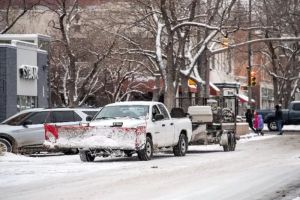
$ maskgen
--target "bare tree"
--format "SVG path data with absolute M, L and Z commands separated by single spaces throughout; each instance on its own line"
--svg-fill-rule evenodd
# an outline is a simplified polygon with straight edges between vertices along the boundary
M 40 4 L 40 0 L 5 0 L 3 1 L 5 2 L 1 1 L 0 10 L 0 34 L 4 34 L 9 32 L 18 21 L 21 18 L 27 13 L 31 10 L 33 10 L 36 6 Z
M 192 0 L 188 1 L 178 0 L 174 1 L 168 0 L 152 1 L 154 0 L 144 0 L 142 1 L 137 1 L 132 5 L 136 8 L 134 14 L 135 21 L 131 27 L 124 30 L 122 37 L 136 48 L 130 51 L 134 51 L 138 54 L 144 56 L 153 63 L 154 71 L 159 71 L 164 84 L 164 102 L 169 109 L 175 106 L 175 98 L 177 90 L 181 82 L 182 88 L 185 94 L 187 94 L 187 79 L 191 78 L 200 83 L 205 83 L 196 67 L 197 61 L 205 52 L 209 50 L 209 43 L 219 35 L 227 35 L 226 31 L 223 26 L 227 25 L 226 22 L 230 17 L 230 11 L 236 0 L 228 1 L 202 1 Z M 139 42 L 134 38 L 129 38 L 129 32 L 134 30 L 141 32 L 143 36 L 152 39 L 153 44 L 150 48 Z M 201 30 L 201 37 L 197 39 L 197 30 Z M 197 3 L 200 8 L 196 13 Z
M 111 52 L 116 40 L 112 38 L 105 40 L 95 40 L 97 37 L 95 31 L 91 31 L 91 27 L 83 23 L 79 25 L 83 32 L 78 32 L 77 27 L 79 19 L 85 16 L 83 9 L 79 7 L 78 0 L 64 0 L 53 3 L 53 1 L 45 2 L 45 4 L 50 10 L 56 14 L 57 18 L 50 21 L 49 25 L 56 31 L 55 39 L 52 44 L 51 60 L 51 64 L 53 67 L 52 76 L 54 91 L 52 92 L 57 92 L 56 97 L 61 97 L 62 99 L 60 103 L 70 107 L 83 105 L 90 96 L 95 94 L 103 87 L 99 75 L 102 68 L 102 64 Z M 60 87 L 56 89 L 55 80 L 60 80 L 59 83 Z M 97 43 L 96 41 L 103 41 L 102 44 Z
M 265 43 L 265 47 L 260 52 L 266 57 L 266 63 L 264 64 L 264 68 L 272 78 L 274 87 L 274 98 L 275 104 L 282 103 L 286 107 L 291 100 L 295 97 L 295 93 L 300 79 L 300 45 L 298 41 L 286 42 L 279 42 L 269 41 Z M 300 19 L 300 5 L 299 1 L 294 1 L 290 0 L 284 1 L 277 1 L 265 0 L 259 4 L 258 3 L 259 21 L 262 26 L 271 26 L 275 28 L 273 29 L 262 30 L 262 36 L 266 38 L 275 37 L 299 37 L 300 29 L 299 21 Z
M 141 68 L 145 69 L 144 64 L 140 59 L 133 59 L 134 55 L 122 53 L 127 45 L 123 42 L 116 39 L 119 28 L 118 26 L 111 27 L 109 23 L 115 16 L 111 15 L 108 18 L 106 9 L 101 9 L 103 4 L 97 5 L 96 9 L 91 9 L 81 6 L 79 0 L 64 0 L 53 3 L 48 1 L 46 6 L 55 14 L 57 18 L 50 21 L 49 25 L 52 27 L 54 39 L 52 43 L 51 54 L 51 73 L 52 95 L 56 104 L 70 106 L 80 106 L 84 104 L 91 98 L 95 99 L 103 105 L 100 99 L 109 99 L 102 102 L 112 102 L 130 99 L 132 94 L 141 92 L 135 79 L 144 76 L 145 72 L 141 73 Z M 105 27 L 108 29 L 113 29 L 116 34 L 112 35 L 105 31 Z

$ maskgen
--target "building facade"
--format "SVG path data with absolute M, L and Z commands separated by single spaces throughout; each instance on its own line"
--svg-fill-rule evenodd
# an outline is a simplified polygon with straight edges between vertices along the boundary
M 48 96 L 49 92 L 48 85 L 48 57 L 47 44 L 51 39 L 47 36 L 32 34 L 21 35 L 17 34 L 6 34 L 4 35 L 0 35 L 0 121 L 1 121 L 24 109 L 39 107 L 48 107 Z

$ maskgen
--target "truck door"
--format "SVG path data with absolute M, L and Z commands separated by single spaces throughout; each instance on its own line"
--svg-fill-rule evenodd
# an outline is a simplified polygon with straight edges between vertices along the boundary
M 300 103 L 294 103 L 291 107 L 289 111 L 289 115 L 288 117 L 289 119 L 289 123 L 292 124 L 300 124 Z
M 153 122 L 153 130 L 154 128 L 153 141 L 154 145 L 157 145 L 158 147 L 162 147 L 169 146 L 165 144 L 167 144 L 169 139 L 168 138 L 168 131 L 167 120 L 163 119 L 158 121 L 152 120 Z M 160 114 L 165 115 L 159 110 L 158 105 L 154 105 L 152 108 L 152 119 L 154 119 L 154 117 L 156 114 Z
M 175 127 L 170 117 L 169 113 L 163 104 L 158 104 L 158 108 L 160 109 L 161 114 L 165 115 L 164 116 L 164 120 L 162 120 L 164 127 L 164 145 L 166 146 L 170 146 L 174 144 L 175 136 L 175 131 L 174 127 Z

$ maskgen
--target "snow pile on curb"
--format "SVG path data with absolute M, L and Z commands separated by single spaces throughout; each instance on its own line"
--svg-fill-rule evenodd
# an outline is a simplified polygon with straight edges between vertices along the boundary
M 242 135 L 241 134 L 240 138 L 239 142 L 241 143 L 244 143 L 250 141 L 264 140 L 269 139 L 275 137 L 277 137 L 277 135 L 266 135 L 262 136 L 258 135 L 255 133 L 248 133 L 250 134 Z

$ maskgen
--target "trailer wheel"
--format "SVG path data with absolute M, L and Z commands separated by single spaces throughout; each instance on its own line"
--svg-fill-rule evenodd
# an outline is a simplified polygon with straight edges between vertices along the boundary
M 233 133 L 229 133 L 227 134 L 228 138 L 228 145 L 223 145 L 223 150 L 226 152 L 231 151 L 235 151 L 236 144 L 236 140 L 234 135 Z
M 178 143 L 177 145 L 173 147 L 173 152 L 175 156 L 185 156 L 186 153 L 188 148 L 188 145 L 186 136 L 184 134 L 180 134 Z
M 235 134 L 231 133 L 229 135 L 229 151 L 235 151 L 236 145 L 236 143 Z
M 223 148 L 224 152 L 228 152 L 229 150 L 229 145 L 223 145 Z
M 91 155 L 90 151 L 80 151 L 79 154 L 80 154 L 80 158 L 82 162 L 93 162 L 95 158 L 95 156 Z
M 136 153 L 138 153 L 138 158 L 141 160 L 146 161 L 151 160 L 151 159 L 153 155 L 153 143 L 151 138 L 147 136 L 146 139 L 146 141 L 144 149 L 140 150 Z

